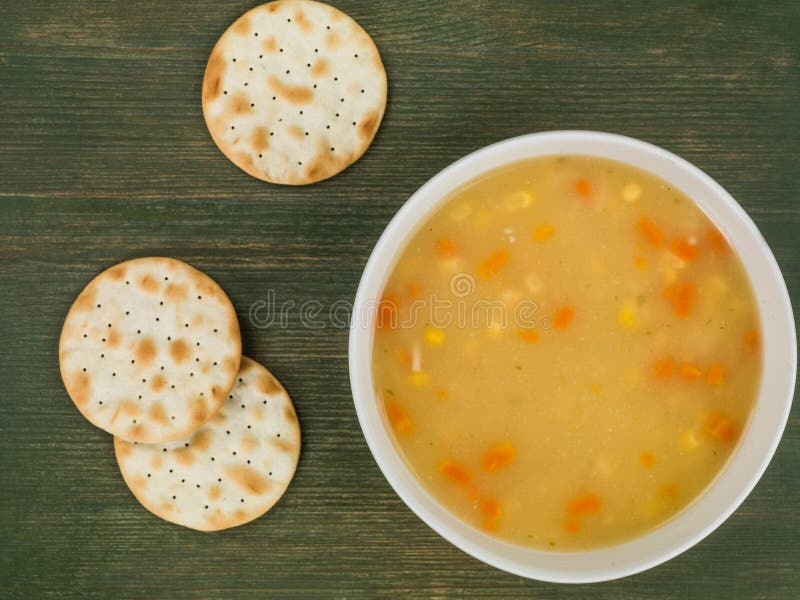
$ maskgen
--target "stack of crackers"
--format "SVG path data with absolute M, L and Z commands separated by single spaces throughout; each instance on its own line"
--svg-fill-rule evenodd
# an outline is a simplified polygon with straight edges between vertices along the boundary
M 67 390 L 79 411 L 92 423 L 113 435 L 117 460 L 125 482 L 144 507 L 168 521 L 203 531 L 224 529 L 248 522 L 269 510 L 283 494 L 295 471 L 300 451 L 300 431 L 293 404 L 286 391 L 265 367 L 242 355 L 240 330 L 234 307 L 222 288 L 205 274 L 183 262 L 169 258 L 140 258 L 117 264 L 93 278 L 74 302 L 63 325 L 59 348 L 60 371 Z

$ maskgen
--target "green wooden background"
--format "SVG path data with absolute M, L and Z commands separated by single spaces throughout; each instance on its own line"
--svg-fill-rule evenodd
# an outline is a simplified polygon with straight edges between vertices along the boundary
M 563 128 L 608 130 L 652 141 L 691 160 L 721 182 L 755 219 L 778 258 L 796 306 L 800 296 L 800 168 L 800 4 L 793 0 L 767 2 L 648 3 L 540 1 L 336 1 L 372 34 L 384 57 L 390 83 L 387 115 L 371 149 L 360 162 L 328 182 L 296 189 L 268 185 L 244 175 L 217 152 L 203 123 L 199 99 L 204 64 L 218 35 L 252 3 L 230 0 L 0 1 L 0 597 L 480 598 L 793 598 L 800 596 L 800 472 L 800 418 L 795 410 L 776 456 L 759 485 L 735 515 L 701 544 L 659 568 L 623 580 L 589 586 L 557 586 L 510 576 L 470 558 L 433 533 L 400 502 L 383 478 L 366 447 L 352 406 L 346 365 L 346 330 L 302 328 L 296 312 L 285 327 L 256 328 L 248 320 L 249 307 L 275 289 L 279 300 L 351 301 L 368 254 L 389 219 L 415 189 L 448 163 L 488 143 L 526 132 Z M 73 298 L 94 274 L 121 259 L 152 254 L 174 255 L 204 269 L 224 286 L 239 310 L 246 353 L 266 363 L 293 394 L 302 424 L 305 446 L 296 476 L 285 498 L 266 516 L 247 526 L 217 534 L 196 533 L 156 519 L 136 503 L 117 472 L 110 438 L 80 417 L 62 388 L 56 359 L 59 328 Z

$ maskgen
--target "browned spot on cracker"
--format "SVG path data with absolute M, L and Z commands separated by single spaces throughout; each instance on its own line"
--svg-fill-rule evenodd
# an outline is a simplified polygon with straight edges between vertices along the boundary
M 245 435 L 241 441 L 242 449 L 248 452 L 252 452 L 254 450 L 258 448 L 259 444 L 256 438 L 249 435 Z
M 250 22 L 249 18 L 243 18 L 238 19 L 233 26 L 233 30 L 237 33 L 241 35 L 247 35 L 250 31 Z
M 161 468 L 163 461 L 160 455 L 158 454 L 154 454 L 151 459 L 150 463 L 153 470 L 157 470 Z
M 131 426 L 128 431 L 130 437 L 140 439 L 144 437 L 146 429 L 142 423 L 138 423 Z
M 213 399 L 217 400 L 225 396 L 223 390 L 216 386 L 212 386 L 211 390 L 211 394 Z
M 336 33 L 331 32 L 326 35 L 325 41 L 327 48 L 332 49 L 330 50 L 336 49 L 341 45 L 341 41 L 339 37 Z
M 193 452 L 191 447 L 181 447 L 173 451 L 173 455 L 176 461 L 180 464 L 185 466 L 193 463 L 195 459 Z
M 274 52 L 277 48 L 277 43 L 274 37 L 270 37 L 265 39 L 262 43 L 262 48 L 265 52 L 270 53 Z
M 170 342 L 169 351 L 170 356 L 178 365 L 189 359 L 190 355 L 190 346 L 184 339 L 177 339 Z
M 305 32 L 309 32 L 313 29 L 310 22 L 302 11 L 298 10 L 294 16 L 294 20 L 301 30 Z
M 209 489 L 208 494 L 208 498 L 210 501 L 214 501 L 220 498 L 221 494 L 221 488 L 218 486 L 213 486 Z
M 228 105 L 229 109 L 233 114 L 238 115 L 246 114 L 251 112 L 250 101 L 243 95 L 237 94 L 230 97 L 228 101 Z
M 150 387 L 152 391 L 157 392 L 164 388 L 166 381 L 165 377 L 159 374 L 152 378 Z
M 211 422 L 216 423 L 221 423 L 225 422 L 226 419 L 225 414 L 223 410 L 219 410 L 211 419 Z
M 277 1 L 265 5 L 266 9 L 269 13 L 273 13 L 278 11 L 281 7 L 282 3 L 278 1 Z
M 118 346 L 120 341 L 120 336 L 118 332 L 113 328 L 108 334 L 107 338 L 107 342 L 108 346 L 113 348 Z
M 251 138 L 251 144 L 255 152 L 262 152 L 267 149 L 268 144 L 267 137 L 268 132 L 266 127 L 256 127 L 253 131 Z
M 197 425 L 201 424 L 207 420 L 208 416 L 208 409 L 205 402 L 202 397 L 198 396 L 191 401 L 190 412 L 190 417 L 192 422 Z
M 157 292 L 159 289 L 159 284 L 157 280 L 149 274 L 144 274 L 139 280 L 139 287 L 145 291 L 151 293 Z
M 377 125 L 378 117 L 377 113 L 372 112 L 366 115 L 359 124 L 358 129 L 360 137 L 366 140 L 371 138 L 374 134 Z
M 115 449 L 118 456 L 122 457 L 126 457 L 132 453 L 133 449 L 133 445 L 129 443 L 121 440 L 115 443 Z
M 264 394 L 267 395 L 271 394 L 279 390 L 279 386 L 273 376 L 268 375 L 264 375 L 259 378 L 257 384 L 259 391 Z
M 212 437 L 213 437 L 211 431 L 205 429 L 195 433 L 190 442 L 191 446 L 196 448 L 201 451 L 205 451 L 209 447 Z
M 218 51 L 213 51 L 206 67 L 206 73 L 203 79 L 203 102 L 209 102 L 214 99 L 222 93 L 222 76 L 225 72 L 226 65 L 222 53 Z
M 270 88 L 275 94 L 283 99 L 288 101 L 293 104 L 300 105 L 307 104 L 313 99 L 314 95 L 313 91 L 309 88 L 305 86 L 294 86 L 285 84 L 276 77 L 270 76 L 268 80 L 268 84 Z
M 313 65 L 311 69 L 311 74 L 315 77 L 319 77 L 327 75 L 330 71 L 329 62 L 325 59 L 318 59 Z
M 139 405 L 137 403 L 130 400 L 124 400 L 119 403 L 118 408 L 118 412 L 131 417 L 137 417 L 141 412 Z
M 245 465 L 235 465 L 224 468 L 226 476 L 243 490 L 258 495 L 265 493 L 270 488 L 270 482 L 268 481 L 255 470 Z
M 294 451 L 294 444 L 282 439 L 271 439 L 271 444 L 280 451 L 288 453 Z
M 90 285 L 79 295 L 74 304 L 74 308 L 77 310 L 84 311 L 89 310 L 95 307 L 96 289 L 94 285 Z
M 181 284 L 169 283 L 165 291 L 165 298 L 169 300 L 174 302 L 178 302 L 187 299 L 188 295 L 188 288 L 186 284 Z
M 287 127 L 287 131 L 288 135 L 296 139 L 302 139 L 304 136 L 304 130 L 297 126 L 292 125 L 292 126 Z
M 284 409 L 284 416 L 287 422 L 292 423 L 296 423 L 297 419 L 296 415 L 293 409 L 287 405 Z
M 156 356 L 158 351 L 157 347 L 152 338 L 148 336 L 139 341 L 134 352 L 135 358 L 140 364 L 145 366 L 152 362 Z
M 108 275 L 111 279 L 115 281 L 119 281 L 123 279 L 125 275 L 126 271 L 125 267 L 121 265 L 118 265 L 108 270 Z
M 147 486 L 147 479 L 142 476 L 136 476 L 131 479 L 131 487 L 134 489 L 141 489 Z
M 148 414 L 149 418 L 156 423 L 165 424 L 167 423 L 167 415 L 165 410 L 162 404 L 158 403 L 154 403 L 150 408 Z
M 90 395 L 90 391 L 91 379 L 88 373 L 81 372 L 77 372 L 71 379 L 69 387 L 69 391 L 72 398 L 77 405 L 82 406 L 87 403 Z

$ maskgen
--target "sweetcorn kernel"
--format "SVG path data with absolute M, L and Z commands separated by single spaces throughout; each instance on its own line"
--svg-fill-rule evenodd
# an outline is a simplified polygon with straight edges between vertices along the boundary
M 442 345 L 445 339 L 445 335 L 443 331 L 434 327 L 430 327 L 425 330 L 425 339 L 429 344 L 434 345 Z
M 622 194 L 623 200 L 630 203 L 634 203 L 638 201 L 641 195 L 641 188 L 638 184 L 634 183 L 629 183 L 624 186 L 622 190 Z

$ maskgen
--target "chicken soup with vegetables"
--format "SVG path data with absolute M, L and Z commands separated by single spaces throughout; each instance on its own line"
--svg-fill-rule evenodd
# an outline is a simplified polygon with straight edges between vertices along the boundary
M 655 176 L 622 163 L 588 156 L 550 156 L 526 160 L 489 172 L 458 189 L 416 233 L 393 268 L 378 308 L 372 358 L 376 390 L 400 451 L 424 487 L 447 508 L 471 525 L 502 539 L 537 549 L 584 550 L 627 541 L 661 524 L 696 498 L 722 468 L 747 422 L 757 394 L 761 368 L 759 316 L 747 274 L 724 237 L 690 198 Z

